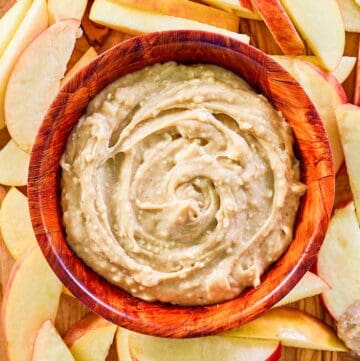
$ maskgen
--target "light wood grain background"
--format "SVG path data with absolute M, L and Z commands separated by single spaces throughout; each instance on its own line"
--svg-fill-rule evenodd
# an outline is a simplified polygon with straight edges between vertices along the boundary
M 132 36 L 98 26 L 90 22 L 86 14 L 83 22 L 84 34 L 77 42 L 76 48 L 68 66 L 71 67 L 91 45 L 100 53 L 114 45 Z M 251 36 L 251 44 L 270 54 L 282 54 L 263 22 L 241 19 L 240 31 Z M 88 312 L 78 301 L 64 294 L 61 299 L 56 322 L 57 328 L 62 336 L 70 326 Z M 356 360 L 348 354 L 314 351 L 289 348 L 284 348 L 281 361 L 345 361 Z M 8 252 L 0 235 L 0 303 L 2 298 L 2 291 L 5 286 L 11 269 L 14 262 Z M 319 299 L 316 297 L 298 302 L 294 306 L 324 320 L 331 325 L 333 324 L 320 304 Z M 337 177 L 337 205 L 351 196 L 344 166 Z M 356 56 L 360 35 L 352 33 L 347 33 L 345 55 Z M 353 98 L 355 81 L 355 71 L 344 84 L 350 102 Z M 0 0 L 0 17 L 12 4 L 15 0 Z M 0 334 L 0 361 L 7 361 L 4 340 Z M 0 149 L 5 145 L 9 138 L 7 131 L 3 129 L 0 133 Z M 106 361 L 113 361 L 117 360 L 114 347 L 113 346 Z M 0 203 L 8 189 L 7 187 L 0 186 Z M 23 187 L 22 191 L 26 194 L 26 189 Z M 321 21 L 321 13 L 318 20 Z

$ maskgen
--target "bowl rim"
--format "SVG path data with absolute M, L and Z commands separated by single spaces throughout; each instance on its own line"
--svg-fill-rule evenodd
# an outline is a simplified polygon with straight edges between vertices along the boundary
M 31 155 L 28 182 L 28 199 L 31 218 L 36 237 L 41 249 L 54 272 L 71 292 L 92 311 L 114 323 L 137 332 L 158 336 L 179 338 L 211 335 L 234 328 L 254 318 L 274 305 L 292 289 L 314 262 L 323 240 L 332 209 L 335 191 L 335 174 L 330 146 L 322 123 L 313 105 L 298 83 L 281 66 L 260 50 L 237 40 L 221 35 L 200 31 L 181 30 L 146 34 L 131 38 L 105 51 L 84 68 L 62 87 L 46 115 L 38 133 Z M 312 201 L 316 203 L 315 221 L 313 229 L 305 229 L 310 235 L 301 255 L 293 261 L 288 255 L 292 266 L 283 272 L 285 256 L 296 249 L 291 245 L 281 258 L 266 272 L 259 287 L 247 289 L 237 297 L 218 305 L 202 306 L 177 306 L 139 300 L 109 283 L 83 263 L 71 250 L 65 254 L 61 247 L 69 248 L 63 236 L 62 217 L 59 213 L 59 189 L 50 189 L 50 182 L 58 182 L 59 162 L 54 161 L 47 155 L 48 151 L 57 152 L 57 144 L 53 149 L 47 148 L 51 139 L 59 135 L 54 124 L 62 124 L 74 116 L 67 108 L 69 101 L 85 98 L 87 102 L 101 90 L 94 92 L 92 88 L 86 90 L 91 94 L 85 94 L 84 86 L 97 81 L 97 70 L 116 56 L 137 52 L 148 60 L 162 50 L 164 46 L 176 46 L 176 43 L 184 49 L 191 46 L 196 53 L 196 46 L 203 46 L 210 50 L 232 54 L 236 57 L 247 57 L 249 62 L 255 62 L 275 77 L 273 87 L 278 82 L 284 82 L 293 92 L 296 87 L 299 96 L 306 105 L 307 126 L 311 128 L 313 136 L 309 157 L 315 151 L 319 156 L 309 166 L 316 174 L 312 180 L 309 170 L 303 169 L 309 179 L 307 192 L 315 197 Z M 274 285 L 269 292 L 265 292 L 264 283 Z M 137 63 L 127 65 L 133 67 L 136 72 Z M 109 294 L 116 294 L 118 298 L 109 298 Z M 253 296 L 256 292 L 262 296 L 258 299 Z M 318 150 L 319 144 L 323 147 L 321 155 Z M 84 272 L 84 278 L 80 279 L 79 272 Z M 275 101 L 281 105 L 281 97 Z M 66 140 L 59 147 L 64 147 Z M 280 275 L 274 276 L 281 271 Z

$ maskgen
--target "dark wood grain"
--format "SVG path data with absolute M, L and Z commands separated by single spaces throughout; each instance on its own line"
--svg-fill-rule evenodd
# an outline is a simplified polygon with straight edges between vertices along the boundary
M 334 201 L 334 172 L 331 152 L 323 126 L 313 106 L 299 85 L 276 63 L 256 48 L 222 36 L 199 32 L 180 31 L 147 35 L 133 38 L 104 53 L 66 84 L 51 106 L 38 135 L 31 158 L 28 192 L 32 221 L 39 244 L 54 271 L 75 296 L 90 309 L 113 322 L 139 332 L 161 336 L 178 337 L 200 336 L 217 333 L 237 326 L 257 316 L 268 309 L 288 292 L 311 266 L 323 239 Z M 282 258 L 265 274 L 259 287 L 248 290 L 233 300 L 209 307 L 180 307 L 157 303 L 149 303 L 135 298 L 104 280 L 77 258 L 67 244 L 62 224 L 62 215 L 59 200 L 59 163 L 67 138 L 91 99 L 108 84 L 119 77 L 148 65 L 172 60 L 185 63 L 212 63 L 228 68 L 247 80 L 253 87 L 265 94 L 284 115 L 293 128 L 297 143 L 297 150 L 302 166 L 302 179 L 307 185 L 307 191 L 302 200 L 292 244 Z

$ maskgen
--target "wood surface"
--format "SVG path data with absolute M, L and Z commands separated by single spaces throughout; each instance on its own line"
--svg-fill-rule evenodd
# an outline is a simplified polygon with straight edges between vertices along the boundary
M 117 43 L 131 37 L 130 35 L 124 34 L 95 25 L 91 24 L 86 17 L 83 23 L 85 29 L 85 33 L 83 37 L 79 39 L 70 66 L 86 51 L 90 44 L 95 47 L 98 52 L 102 52 Z M 240 23 L 240 30 L 251 36 L 251 43 L 270 54 L 280 54 L 281 52 L 263 23 L 255 21 L 246 20 L 242 19 Z M 56 325 L 60 332 L 64 334 L 67 328 L 88 311 L 75 300 L 68 296 L 62 296 L 61 302 L 58 314 Z M 289 361 L 299 360 L 334 361 L 354 360 L 348 355 L 286 348 L 283 353 L 282 360 Z M 331 321 L 320 304 L 317 297 L 297 303 L 295 306 L 323 319 L 330 324 Z M 13 262 L 5 248 L 3 241 L 0 244 L 0 276 L 1 286 L 0 291 L 4 286 Z M 337 193 L 335 203 L 338 204 L 343 202 L 350 197 L 346 174 L 344 167 L 337 178 Z M 357 46 L 359 38 L 359 34 L 347 34 L 347 38 L 346 55 L 356 56 L 357 52 Z M 347 94 L 351 100 L 353 96 L 355 77 L 354 72 L 344 84 Z M 13 0 L 0 0 L 0 15 L 13 2 Z M 0 131 L 0 147 L 3 146 L 8 138 L 6 131 Z M 5 355 L 4 345 L 0 338 L 0 361 L 6 361 Z M 0 187 L 0 199 L 6 192 L 6 187 Z M 116 360 L 114 349 L 109 356 L 108 360 Z

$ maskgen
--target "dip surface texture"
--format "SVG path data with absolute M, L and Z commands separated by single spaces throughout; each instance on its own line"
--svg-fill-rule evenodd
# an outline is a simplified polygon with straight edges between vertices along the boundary
M 181 65 L 166 63 L 152 66 L 119 79 L 100 92 L 88 106 L 87 112 L 71 135 L 62 162 L 62 202 L 65 226 L 69 243 L 76 253 L 93 269 L 112 283 L 145 300 L 169 302 L 182 305 L 201 305 L 217 303 L 235 297 L 246 287 L 259 285 L 261 275 L 268 266 L 279 258 L 292 240 L 294 221 L 304 187 L 298 180 L 297 162 L 293 153 L 293 139 L 289 125 L 264 97 L 255 93 L 244 80 L 225 69 L 209 65 Z

